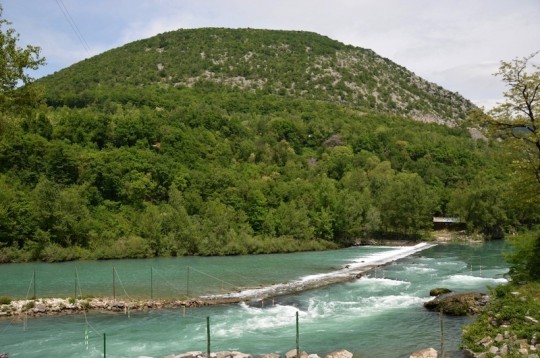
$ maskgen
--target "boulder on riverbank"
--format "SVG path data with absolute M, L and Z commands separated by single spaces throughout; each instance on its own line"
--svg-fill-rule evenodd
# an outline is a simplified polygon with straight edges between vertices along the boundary
M 325 358 L 352 358 L 353 356 L 353 354 L 352 353 L 348 351 L 343 349 L 343 350 L 336 351 L 328 354 Z
M 489 296 L 481 293 L 461 293 L 459 294 L 453 294 L 443 295 L 424 303 L 424 307 L 433 311 L 441 311 L 448 315 L 459 316 L 478 313 L 481 308 L 486 305 L 489 300 Z
M 298 357 L 296 349 L 294 349 L 289 351 L 285 354 L 285 357 L 287 358 L 296 358 Z M 298 358 L 308 358 L 308 353 L 303 351 L 300 352 L 300 357 Z
M 438 354 L 437 351 L 433 348 L 427 348 L 415 352 L 411 354 L 409 358 L 437 358 Z
M 253 355 L 235 351 L 233 352 L 226 351 L 224 352 L 218 352 L 210 354 L 211 358 L 252 358 Z M 177 355 L 173 354 L 165 356 L 163 358 L 206 358 L 207 354 L 200 351 L 196 351 L 194 352 L 189 352 Z M 344 349 L 327 354 L 325 358 L 352 358 L 354 354 Z M 296 349 L 292 349 L 285 354 L 285 358 L 294 358 L 298 355 Z M 259 355 L 256 357 L 263 358 L 280 358 L 280 355 L 275 353 L 268 353 L 270 354 Z M 300 355 L 301 358 L 321 358 L 316 354 L 309 354 L 303 351 L 302 351 Z M 139 356 L 139 358 L 150 358 L 145 356 Z

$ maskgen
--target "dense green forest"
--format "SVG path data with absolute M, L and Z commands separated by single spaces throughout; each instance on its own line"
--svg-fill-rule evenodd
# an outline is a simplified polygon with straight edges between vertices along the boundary
M 89 59 L 3 96 L 0 126 L 0 262 L 39 260 L 50 261 L 179 255 L 228 255 L 336 248 L 374 237 L 428 238 L 434 215 L 461 216 L 470 231 L 494 237 L 538 221 L 536 202 L 517 201 L 513 185 L 520 185 L 509 165 L 512 154 L 502 150 L 506 143 L 471 138 L 465 119 L 472 105 L 460 97 L 417 78 L 406 70 L 366 50 L 349 47 L 316 34 L 279 31 L 206 29 L 182 30 L 139 41 Z M 419 122 L 420 117 L 440 118 L 439 124 Z M 336 61 L 330 70 L 321 65 L 324 59 Z M 355 80 L 347 82 L 334 82 L 341 75 Z M 240 58 L 259 59 L 247 66 Z M 299 74 L 322 70 L 305 78 Z M 352 66 L 339 61 L 344 55 Z M 320 86 L 309 81 L 320 78 Z M 363 82 L 368 87 L 352 86 Z

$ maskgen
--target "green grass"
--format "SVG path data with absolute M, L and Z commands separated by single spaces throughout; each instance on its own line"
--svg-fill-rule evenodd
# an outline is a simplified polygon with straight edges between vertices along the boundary
M 510 337 L 515 336 L 516 339 L 526 339 L 530 342 L 536 332 L 540 332 L 540 323 L 531 323 L 524 318 L 528 316 L 536 319 L 540 319 L 540 282 L 534 282 L 523 285 L 517 285 L 511 284 L 495 287 L 492 291 L 492 300 L 486 308 L 478 317 L 476 321 L 464 329 L 463 338 L 463 347 L 468 348 L 476 352 L 481 352 L 486 349 L 477 343 L 488 335 L 493 338 L 500 334 L 504 335 L 506 330 Z M 513 357 L 517 352 L 510 350 L 508 357 Z

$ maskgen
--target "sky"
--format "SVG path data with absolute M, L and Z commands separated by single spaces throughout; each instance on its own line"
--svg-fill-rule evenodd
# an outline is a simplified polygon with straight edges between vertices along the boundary
M 459 93 L 474 103 L 487 109 L 502 101 L 505 84 L 495 75 L 501 62 L 528 56 L 540 49 L 540 0 L 263 0 L 0 0 L 3 8 L 2 17 L 10 21 L 20 36 L 20 46 L 33 45 L 40 47 L 48 63 L 32 75 L 38 78 L 110 49 L 164 32 L 184 28 L 214 27 L 275 29 L 312 31 L 350 45 L 369 49 L 405 67 L 418 75 L 451 91 Z M 540 54 L 533 61 L 540 62 Z

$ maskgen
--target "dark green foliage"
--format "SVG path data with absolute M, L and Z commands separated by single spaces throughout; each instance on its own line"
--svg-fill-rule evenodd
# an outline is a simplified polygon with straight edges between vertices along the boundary
M 429 230 L 432 226 L 432 219 L 433 215 L 437 210 L 438 199 L 432 189 L 427 186 L 418 174 L 398 173 L 381 191 L 378 200 L 380 202 L 381 222 L 382 227 L 391 232 L 396 231 L 400 233 L 411 234 L 415 234 L 424 230 Z
M 382 74 L 384 63 L 407 77 L 407 72 L 365 50 L 351 48 L 314 34 L 264 31 L 207 29 L 175 32 L 131 44 L 76 65 L 40 81 L 46 90 L 49 107 L 34 109 L 12 121 L 0 137 L 0 261 L 96 259 L 177 255 L 226 255 L 330 248 L 348 244 L 375 234 L 422 238 L 431 228 L 433 215 L 460 213 L 469 221 L 471 230 L 507 229 L 526 217 L 509 202 L 492 196 L 507 184 L 506 169 L 497 159 L 498 147 L 473 141 L 465 129 L 416 122 L 410 118 L 378 113 L 355 106 L 363 102 L 334 103 L 321 86 L 334 87 L 316 64 L 339 63 L 348 50 L 363 55 L 367 61 L 359 73 L 366 82 L 375 81 L 370 72 Z M 256 81 L 261 70 L 269 80 L 260 88 L 230 84 L 231 73 Z M 306 55 L 313 61 L 311 70 L 320 74 L 300 96 Z M 211 70 L 220 81 L 197 80 L 192 84 L 170 85 Z M 246 63 L 247 48 L 258 49 L 248 57 L 262 62 Z M 287 85 L 283 94 L 277 94 L 276 79 Z M 229 58 L 219 61 L 226 47 Z M 172 66 L 172 54 L 179 64 Z M 159 71 L 155 61 L 165 66 Z
M 49 109 L 53 131 L 50 139 L 23 131 L 0 142 L 2 161 L 1 184 L 5 187 L 0 230 L 4 260 L 37 258 L 48 261 L 84 258 L 143 257 L 159 255 L 214 254 L 236 254 L 296 250 L 318 240 L 346 244 L 375 233 L 421 237 L 431 228 L 433 215 L 442 211 L 453 192 L 463 194 L 462 187 L 479 172 L 500 166 L 489 157 L 492 147 L 476 148 L 464 132 L 442 126 L 421 124 L 411 120 L 372 113 L 357 113 L 334 104 L 222 90 L 218 93 L 183 89 L 169 89 L 168 96 L 185 105 L 169 109 L 157 110 L 120 103 L 109 97 L 107 108 L 114 108 L 113 114 L 96 103 L 83 109 L 63 107 Z M 191 107 L 200 108 L 210 102 L 211 110 L 188 113 Z M 478 224 L 471 211 L 472 230 L 490 227 Z M 123 126 L 121 118 L 132 118 L 133 127 Z M 144 91 L 150 98 L 158 88 L 149 86 Z M 24 255 L 8 248 L 20 249 L 31 254 Z
M 511 222 L 508 217 L 508 209 L 510 205 L 507 201 L 507 198 L 503 195 L 504 191 L 503 182 L 487 176 L 483 172 L 481 175 L 473 179 L 469 185 L 465 186 L 459 191 L 455 191 L 450 198 L 448 205 L 450 211 L 455 213 L 463 219 L 471 230 L 475 229 L 484 233 L 493 238 L 501 238 L 504 232 L 505 225 L 507 225 Z
M 540 281 L 540 258 L 538 254 L 540 251 L 540 229 L 536 227 L 536 230 L 532 230 L 512 238 L 510 242 L 513 248 L 513 252 L 507 255 L 507 259 L 511 266 L 509 274 L 515 281 L 520 282 L 532 280 L 535 281 Z

